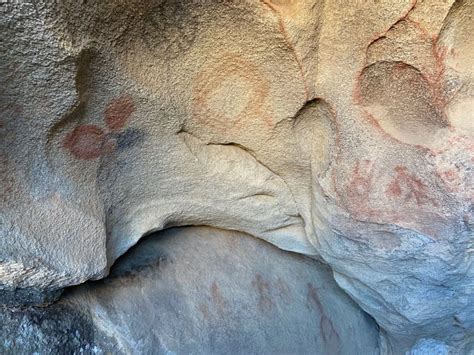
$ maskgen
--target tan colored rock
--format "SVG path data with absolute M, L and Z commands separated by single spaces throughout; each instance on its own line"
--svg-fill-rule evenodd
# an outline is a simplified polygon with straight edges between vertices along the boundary
M 246 232 L 284 249 L 318 257 L 332 267 L 337 282 L 378 322 L 387 334 L 387 349 L 407 349 L 422 337 L 453 344 L 473 333 L 473 237 L 474 167 L 472 2 L 467 0 L 369 1 L 227 1 L 96 1 L 3 5 L 2 24 L 0 159 L 1 164 L 0 287 L 11 293 L 18 289 L 51 290 L 106 276 L 109 266 L 147 233 L 177 225 L 207 225 Z

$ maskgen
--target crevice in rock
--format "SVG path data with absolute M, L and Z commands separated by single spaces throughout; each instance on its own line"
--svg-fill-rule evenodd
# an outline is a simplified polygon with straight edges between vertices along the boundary
M 295 198 L 292 191 L 287 182 L 281 175 L 274 171 L 271 167 L 266 164 L 257 156 L 256 152 L 249 148 L 239 143 L 235 142 L 218 143 L 214 142 L 206 142 L 191 132 L 188 131 L 183 128 L 176 134 L 180 135 L 187 134 L 200 141 L 203 145 L 212 146 L 230 146 L 238 148 L 246 154 L 250 155 L 255 161 L 269 171 L 275 176 L 282 180 L 291 194 L 292 196 L 292 202 L 297 206 Z M 183 139 L 189 151 L 198 159 L 199 159 L 195 154 L 192 149 L 188 144 L 185 137 Z M 299 214 L 298 216 L 302 218 Z
M 416 6 L 417 6 L 418 0 L 412 0 L 412 2 L 407 10 L 394 22 L 385 30 L 368 44 L 366 48 L 365 57 L 366 58 L 368 58 L 368 52 L 371 46 L 378 41 L 383 38 L 386 37 L 387 33 L 391 30 L 399 23 L 407 19 L 411 12 L 415 10 Z
M 276 7 L 268 0 L 260 0 L 266 6 L 277 16 L 281 33 L 283 38 L 291 52 L 292 52 L 299 69 L 301 75 L 304 88 L 305 97 L 304 101 L 308 101 L 310 96 L 304 68 L 302 61 L 296 50 L 296 49 L 289 36 L 282 16 Z

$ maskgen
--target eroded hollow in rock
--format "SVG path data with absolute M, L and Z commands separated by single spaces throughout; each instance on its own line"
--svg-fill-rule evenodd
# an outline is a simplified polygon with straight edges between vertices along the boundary
M 0 352 L 77 353 L 144 353 L 152 349 L 154 353 L 230 353 L 237 354 L 260 353 L 316 353 L 327 354 L 348 353 L 375 354 L 378 348 L 378 326 L 335 283 L 328 267 L 308 257 L 282 251 L 269 244 L 242 233 L 203 227 L 187 227 L 168 230 L 147 236 L 116 262 L 107 278 L 67 289 L 60 300 L 47 308 L 2 308 L 0 315 Z

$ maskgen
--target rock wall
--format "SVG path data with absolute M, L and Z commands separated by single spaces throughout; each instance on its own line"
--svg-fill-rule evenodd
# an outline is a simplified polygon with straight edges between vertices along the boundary
M 60 301 L 47 308 L 7 309 L 0 313 L 0 353 L 19 353 L 172 354 L 268 354 L 273 353 L 316 354 L 378 354 L 378 332 L 375 322 L 369 317 L 336 285 L 329 268 L 307 257 L 280 251 L 269 244 L 238 232 L 222 231 L 204 227 L 168 229 L 147 238 L 117 262 L 107 279 L 86 284 L 65 292 Z
M 382 328 L 384 349 L 395 352 L 437 344 L 459 350 L 472 341 L 474 325 L 473 207 L 474 197 L 473 90 L 474 86 L 473 3 L 469 0 L 411 0 L 389 1 L 287 0 L 186 1 L 182 0 L 79 1 L 1 3 L 0 116 L 1 209 L 0 230 L 0 287 L 4 303 L 35 303 L 52 300 L 61 288 L 107 276 L 110 266 L 144 235 L 173 226 L 204 225 L 245 232 L 285 249 L 317 258 L 330 266 L 336 281 Z

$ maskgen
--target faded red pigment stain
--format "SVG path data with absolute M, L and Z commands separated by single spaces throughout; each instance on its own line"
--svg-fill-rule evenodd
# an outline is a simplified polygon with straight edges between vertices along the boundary
M 439 172 L 438 173 L 442 179 L 446 181 L 450 184 L 452 184 L 459 179 L 459 171 L 452 168 L 451 169 Z
M 396 176 L 386 189 L 386 196 L 393 197 L 407 201 L 412 201 L 419 206 L 429 203 L 438 208 L 438 204 L 436 201 L 429 197 L 427 190 L 427 186 L 418 178 L 410 173 L 406 167 L 402 166 L 396 166 L 395 168 Z
M 277 281 L 274 285 L 278 292 L 278 294 L 280 297 L 282 299 L 288 302 L 292 299 L 291 292 L 291 291 L 286 282 L 280 277 L 279 277 Z
M 271 289 L 270 283 L 268 283 L 260 273 L 256 273 L 253 282 L 252 280 L 252 285 L 257 291 L 259 298 L 258 304 L 259 308 L 262 313 L 266 313 L 272 310 L 274 306 L 274 303 L 271 296 Z
M 83 125 L 78 127 L 77 127 L 67 135 L 64 141 L 64 148 L 68 149 L 72 155 L 79 159 L 84 159 L 86 160 L 98 158 L 102 154 L 102 150 L 105 140 L 105 134 L 104 130 L 94 125 Z
M 373 188 L 374 178 L 374 173 L 373 162 L 367 159 L 365 160 L 357 161 L 352 173 L 348 187 L 346 189 L 346 196 L 343 200 L 347 200 L 349 209 L 353 209 L 356 215 L 365 215 L 370 216 L 373 212 L 368 205 L 370 195 Z
M 341 190 L 337 189 L 337 193 L 348 210 L 358 218 L 366 220 L 392 222 L 399 221 L 400 218 L 406 221 L 416 221 L 416 215 L 400 213 L 399 207 L 401 204 L 405 205 L 409 204 L 416 207 L 414 211 L 422 211 L 432 207 L 439 207 L 439 203 L 434 198 L 430 197 L 430 189 L 421 179 L 409 171 L 407 167 L 403 166 L 395 166 L 391 174 L 377 166 L 373 161 L 367 159 L 357 161 L 350 176 L 349 181 Z M 380 201 L 379 194 L 380 187 L 384 191 L 387 198 L 384 208 L 381 209 L 377 202 Z
M 393 180 L 389 185 L 386 190 L 386 194 L 392 196 L 396 197 L 400 197 L 402 193 L 401 187 L 399 182 L 397 180 Z
M 368 197 L 369 194 L 372 188 L 373 180 L 373 161 L 365 159 L 365 160 L 357 161 L 355 166 L 353 170 L 352 177 L 350 183 L 348 192 L 350 197 L 359 199 Z
M 340 351 L 340 338 L 338 333 L 335 329 L 331 321 L 327 316 L 325 312 L 322 304 L 320 300 L 316 289 L 312 283 L 308 283 L 307 306 L 309 309 L 313 309 L 317 311 L 320 315 L 320 325 L 319 329 L 321 337 L 327 346 L 329 351 L 333 354 L 338 354 Z
M 207 305 L 203 303 L 200 303 L 198 307 L 198 308 L 202 315 L 204 319 L 204 320 L 208 321 L 209 319 L 210 314 L 209 313 L 209 309 Z
M 222 315 L 225 312 L 228 307 L 228 303 L 223 296 L 218 285 L 216 281 L 214 281 L 210 289 L 212 302 L 216 309 L 218 313 Z
M 411 229 L 431 237 L 435 240 L 441 238 L 444 232 L 442 231 L 444 220 L 440 223 L 429 221 L 436 212 L 440 206 L 436 198 L 431 196 L 434 192 L 423 180 L 412 173 L 405 166 L 396 166 L 390 173 L 386 168 L 382 168 L 375 165 L 359 163 L 359 169 L 355 168 L 353 178 L 340 189 L 336 190 L 342 204 L 353 217 L 361 221 L 384 224 L 388 223 Z M 364 165 L 370 167 L 367 172 L 360 168 Z M 380 198 L 381 191 L 386 198 Z
M 311 309 L 315 307 L 315 308 L 319 313 L 323 314 L 324 312 L 323 307 L 319 299 L 316 288 L 314 287 L 312 283 L 308 283 L 307 285 L 308 289 L 307 298 L 307 307 Z
M 406 11 L 389 27 L 383 32 L 376 35 L 368 44 L 365 51 L 364 65 L 357 75 L 353 92 L 353 102 L 357 105 L 362 106 L 363 98 L 360 89 L 364 71 L 368 66 L 369 50 L 373 44 L 382 39 L 387 38 L 388 32 L 398 24 L 404 21 L 418 31 L 416 35 L 431 46 L 431 55 L 434 65 L 432 73 L 427 73 L 420 71 L 421 76 L 426 81 L 433 96 L 432 104 L 442 116 L 443 125 L 450 127 L 450 123 L 446 113 L 446 108 L 450 100 L 456 93 L 448 94 L 444 92 L 443 80 L 445 76 L 446 67 L 445 63 L 448 50 L 439 43 L 439 34 L 432 34 L 418 22 L 411 18 L 411 13 L 415 8 L 418 0 L 414 0 Z M 427 145 L 413 144 L 400 140 L 389 133 L 378 123 L 378 119 L 369 113 L 367 110 L 363 109 L 364 116 L 373 127 L 387 138 L 401 144 L 407 144 L 426 151 L 431 152 L 431 147 Z
M 474 141 L 469 137 L 458 133 L 454 130 L 451 130 L 448 137 L 442 142 L 438 146 L 434 154 L 434 160 L 436 169 L 436 173 L 441 179 L 443 184 L 448 192 L 456 195 L 459 200 L 474 201 L 474 177 L 471 172 L 474 165 Z
M 448 191 L 452 193 L 457 193 L 464 192 L 469 193 L 468 189 L 463 189 L 465 188 L 464 184 L 464 180 L 467 180 L 463 171 L 459 168 L 453 164 L 454 167 L 447 169 L 443 170 L 439 169 L 437 171 L 438 176 L 441 178 Z M 472 184 L 471 186 L 470 200 L 474 202 L 474 193 L 472 193 Z
M 88 124 L 79 126 L 75 128 L 67 134 L 63 142 L 63 147 L 69 151 L 76 159 L 89 160 L 98 158 L 103 154 L 112 151 L 116 148 L 116 142 L 110 137 L 110 133 L 120 131 L 125 125 L 136 108 L 130 95 L 124 95 L 110 102 L 107 107 L 104 114 L 104 119 L 106 126 L 104 129 L 96 125 L 92 125 Z
M 123 128 L 125 124 L 128 120 L 135 109 L 134 103 L 132 99 L 129 95 L 125 95 L 109 103 L 105 111 L 104 118 L 106 123 L 110 130 L 116 132 Z
M 270 127 L 272 126 L 272 119 L 263 109 L 269 93 L 269 84 L 259 68 L 255 65 L 237 55 L 231 54 L 222 56 L 220 64 L 207 68 L 200 73 L 194 81 L 193 92 L 193 115 L 196 120 L 206 125 L 225 132 L 229 129 L 241 129 L 244 123 L 257 117 Z M 228 78 L 234 76 L 240 80 L 247 83 L 251 88 L 251 92 L 248 101 L 242 111 L 233 117 L 228 117 L 225 112 L 218 109 L 209 107 L 208 100 L 211 96 L 220 90 L 223 82 Z

